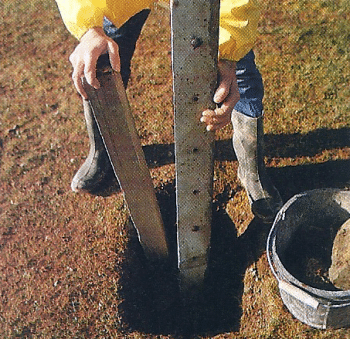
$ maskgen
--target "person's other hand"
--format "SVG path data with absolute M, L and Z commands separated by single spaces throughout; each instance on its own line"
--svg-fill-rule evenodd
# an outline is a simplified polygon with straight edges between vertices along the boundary
M 226 126 L 231 120 L 231 114 L 236 104 L 240 99 L 237 82 L 236 75 L 236 66 L 234 62 L 227 60 L 221 60 L 218 62 L 219 76 L 219 84 L 214 96 L 214 102 L 219 106 L 214 110 L 205 110 L 202 114 L 200 121 L 205 123 L 208 131 L 214 131 L 222 128 Z
M 83 88 L 82 79 L 84 76 L 89 84 L 96 89 L 99 89 L 100 85 L 96 77 L 96 66 L 98 58 L 103 54 L 107 52 L 109 53 L 110 62 L 112 67 L 115 71 L 120 71 L 120 64 L 119 49 L 117 43 L 105 34 L 102 28 L 96 27 L 88 30 L 81 39 L 79 43 L 69 58 L 73 68 L 72 78 L 75 86 L 79 94 L 85 99 L 87 99 L 87 95 Z

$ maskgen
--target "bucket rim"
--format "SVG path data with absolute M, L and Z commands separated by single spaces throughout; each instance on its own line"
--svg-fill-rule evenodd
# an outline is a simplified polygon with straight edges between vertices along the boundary
M 322 289 L 310 286 L 300 281 L 290 273 L 287 270 L 279 259 L 279 257 L 276 251 L 275 243 L 275 239 L 279 222 L 284 219 L 286 210 L 299 199 L 304 196 L 326 191 L 333 195 L 344 192 L 350 194 L 350 189 L 323 188 L 321 189 L 316 189 L 305 191 L 295 195 L 286 202 L 277 214 L 269 233 L 267 240 L 267 245 L 266 249 L 267 257 L 270 268 L 278 283 L 285 281 L 310 294 L 319 299 L 325 300 L 329 302 L 336 302 L 338 306 L 340 302 L 346 305 L 350 304 L 350 290 L 339 290 L 335 291 L 326 289 Z M 278 272 L 275 268 L 277 266 L 283 272 Z M 278 259 L 278 263 L 275 262 L 274 257 Z

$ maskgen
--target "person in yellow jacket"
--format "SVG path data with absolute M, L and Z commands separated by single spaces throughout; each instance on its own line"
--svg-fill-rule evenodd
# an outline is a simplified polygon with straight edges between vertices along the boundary
M 202 113 L 201 121 L 206 124 L 208 130 L 216 130 L 225 126 L 231 121 L 234 129 L 233 144 L 239 164 L 238 175 L 248 195 L 253 213 L 264 221 L 271 222 L 282 205 L 281 197 L 269 178 L 266 174 L 263 156 L 263 86 L 261 76 L 255 65 L 255 58 L 252 48 L 256 40 L 259 15 L 259 7 L 256 0 L 220 0 L 219 57 L 219 84 L 213 99 L 219 106 L 214 110 L 207 110 Z M 86 160 L 73 178 L 71 186 L 73 191 L 85 191 L 93 194 L 98 192 L 108 184 L 114 174 L 105 149 L 84 90 L 81 79 L 85 77 L 88 83 L 95 88 L 99 88 L 99 83 L 96 77 L 96 68 L 100 61 L 109 62 L 113 69 L 120 72 L 126 88 L 130 74 L 130 64 L 137 40 L 154 2 L 150 0 L 56 0 L 63 20 L 67 28 L 80 42 L 69 58 L 73 68 L 72 79 L 77 90 L 83 98 L 84 113 L 90 140 L 90 151 Z

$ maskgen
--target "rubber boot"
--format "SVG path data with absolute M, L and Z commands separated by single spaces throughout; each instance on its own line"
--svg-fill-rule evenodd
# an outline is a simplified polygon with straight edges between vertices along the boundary
M 233 146 L 239 163 L 238 172 L 238 177 L 246 191 L 251 205 L 251 209 L 253 214 L 264 222 L 269 223 L 273 221 L 275 216 L 283 204 L 280 194 L 267 175 L 264 162 L 263 149 L 263 117 L 253 118 L 234 110 L 232 114 L 232 122 L 234 131 L 233 138 Z
M 88 156 L 83 164 L 77 172 L 72 180 L 71 187 L 74 192 L 80 192 L 82 191 L 94 194 L 106 188 L 115 177 L 114 172 L 102 139 L 92 112 L 91 106 L 87 100 L 83 100 L 84 112 L 85 119 L 89 138 L 90 148 Z

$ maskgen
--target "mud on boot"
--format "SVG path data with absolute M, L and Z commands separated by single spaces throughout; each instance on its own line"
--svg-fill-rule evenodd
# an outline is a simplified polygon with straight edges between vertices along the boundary
M 281 197 L 278 191 L 273 184 L 267 174 L 264 162 L 263 149 L 263 138 L 264 134 L 263 129 L 263 117 L 253 118 L 234 110 L 232 114 L 232 122 L 234 131 L 233 138 L 233 147 L 239 163 L 238 172 L 238 177 L 246 191 L 251 205 L 251 209 L 253 214 L 264 222 L 269 223 L 273 221 L 275 216 L 283 205 Z

